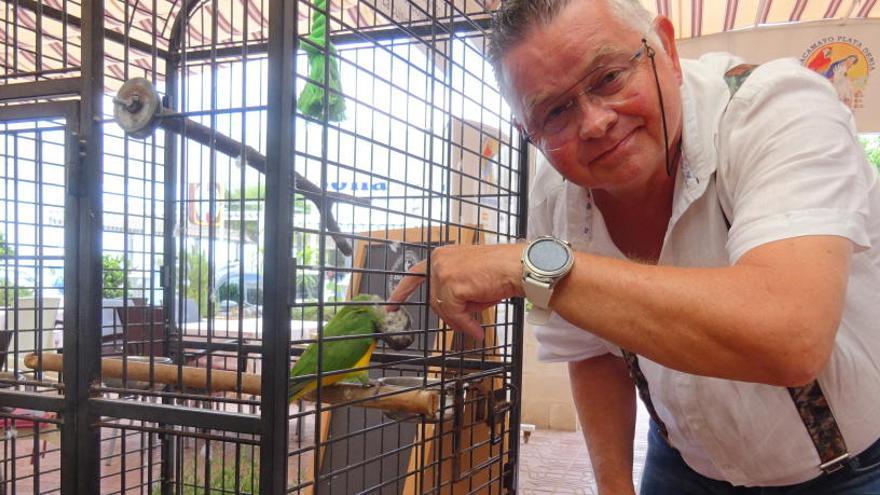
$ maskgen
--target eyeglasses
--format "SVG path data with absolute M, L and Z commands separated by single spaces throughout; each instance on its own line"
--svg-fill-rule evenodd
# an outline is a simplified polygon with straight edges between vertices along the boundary
M 578 119 L 578 110 L 582 108 L 577 101 L 585 95 L 593 104 L 612 105 L 621 102 L 626 96 L 625 89 L 631 81 L 639 62 L 647 57 L 653 58 L 654 52 L 643 39 L 642 45 L 630 56 L 620 56 L 590 70 L 572 87 L 565 93 L 574 92 L 574 94 L 564 94 L 538 110 L 523 130 L 526 138 L 533 144 L 547 151 L 559 141 Z

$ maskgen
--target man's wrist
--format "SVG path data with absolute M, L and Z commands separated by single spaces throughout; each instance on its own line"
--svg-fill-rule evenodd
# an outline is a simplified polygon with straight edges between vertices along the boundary
M 613 482 L 600 482 L 597 480 L 598 495 L 635 495 L 635 489 L 631 477 L 624 479 L 616 480 Z
M 524 297 L 525 293 L 523 287 L 522 272 L 522 251 L 525 245 L 519 242 L 509 245 L 509 249 L 506 258 L 507 269 L 505 271 L 504 282 L 509 288 L 509 292 L 514 294 L 514 297 Z
M 626 486 L 620 486 L 609 488 L 598 488 L 598 495 L 635 495 L 635 491 L 634 487 L 631 482 L 628 487 Z

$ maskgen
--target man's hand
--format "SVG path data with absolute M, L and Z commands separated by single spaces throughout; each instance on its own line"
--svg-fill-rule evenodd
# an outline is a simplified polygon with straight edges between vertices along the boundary
M 520 258 L 525 245 L 519 244 L 463 246 L 457 245 L 442 246 L 432 251 L 429 268 L 425 260 L 413 266 L 388 299 L 389 303 L 403 303 L 425 280 L 426 269 L 430 278 L 428 298 L 431 306 L 441 319 L 452 328 L 479 338 L 483 337 L 483 328 L 471 315 L 496 304 L 504 299 L 523 296 L 521 281 L 522 271 Z M 387 309 L 396 310 L 393 305 Z

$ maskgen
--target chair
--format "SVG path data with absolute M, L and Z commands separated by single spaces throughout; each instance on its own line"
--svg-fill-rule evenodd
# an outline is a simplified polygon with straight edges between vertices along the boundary
M 15 408 L 4 412 L 18 417 L 14 418 L 0 417 L 0 434 L 7 435 L 7 431 L 18 438 L 20 431 L 30 430 L 32 435 L 39 434 L 42 441 L 39 448 L 35 446 L 32 451 L 29 464 L 35 465 L 38 456 L 44 459 L 48 449 L 48 444 L 50 440 L 53 445 L 60 446 L 60 432 L 57 426 L 46 421 L 55 419 L 57 415 L 53 412 L 31 410 L 20 408 Z M 32 443 L 28 441 L 24 445 Z
M 32 352 L 44 352 L 55 349 L 54 332 L 56 317 L 60 303 L 60 297 L 42 297 L 37 305 L 37 298 L 19 298 L 17 307 L 6 307 L 3 317 L 3 328 L 11 334 L 5 359 L 7 369 L 11 371 L 15 369 L 16 359 L 18 362 L 18 370 L 23 371 L 27 370 L 23 362 L 26 355 Z M 36 346 L 38 333 L 40 337 L 40 345 Z M 10 349 L 18 352 L 8 352 Z
M 121 355 L 163 357 L 168 357 L 166 352 L 167 348 L 165 341 L 165 321 L 164 308 L 160 306 L 126 306 L 114 308 L 120 323 L 117 332 L 109 334 L 102 339 L 106 343 L 111 343 L 114 347 L 114 351 Z
M 35 465 L 37 456 L 44 457 L 48 449 L 48 441 L 51 440 L 54 445 L 60 445 L 60 434 L 57 427 L 42 420 L 49 420 L 56 417 L 56 413 L 52 412 L 32 410 L 0 405 L 0 412 L 12 415 L 17 417 L 0 417 L 0 438 L 6 438 L 10 434 L 17 437 L 19 430 L 31 430 L 32 434 L 40 432 L 42 440 L 41 447 L 33 449 L 29 464 Z M 21 382 L 25 377 L 20 373 L 0 372 L 0 389 L 16 387 L 16 382 Z M 6 349 L 11 339 L 12 333 L 3 331 L 0 334 L 0 361 L 5 362 Z M 31 442 L 24 442 L 25 445 Z M 0 493 L 4 493 L 0 488 Z
M 118 313 L 118 308 L 123 306 L 127 302 L 122 298 L 104 298 L 102 301 L 102 335 L 104 336 L 120 332 L 121 325 Z M 128 305 L 133 306 L 146 306 L 146 298 L 128 297 Z
M 157 364 L 169 364 L 173 362 L 168 353 L 165 336 L 165 314 L 163 306 L 116 306 L 112 308 L 119 325 L 105 326 L 104 331 L 111 330 L 102 336 L 102 357 L 124 357 L 133 361 L 153 360 Z M 166 386 L 156 383 L 152 384 L 146 381 L 129 380 L 124 382 L 121 378 L 105 378 L 103 382 L 105 386 L 112 388 L 126 388 L 132 392 L 121 396 L 135 396 L 139 390 L 164 390 Z M 110 439 L 110 452 L 114 453 L 116 444 L 116 435 Z M 104 464 L 110 465 L 112 459 L 109 455 Z

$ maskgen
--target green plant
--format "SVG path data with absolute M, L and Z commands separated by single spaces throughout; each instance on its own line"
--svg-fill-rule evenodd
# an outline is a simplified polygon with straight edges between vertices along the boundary
M 876 167 L 880 170 L 880 135 L 870 136 L 859 136 L 859 140 L 865 150 L 868 160 Z
M 265 187 L 264 182 L 261 178 L 257 184 L 253 184 L 244 189 L 237 189 L 229 190 L 226 195 L 227 207 L 231 211 L 243 210 L 240 215 L 241 220 L 239 226 L 232 229 L 239 228 L 243 230 L 243 237 L 248 242 L 259 242 L 260 238 L 260 232 L 259 221 L 253 220 L 247 220 L 244 212 L 265 209 Z M 244 203 L 241 202 L 243 197 Z
M 310 306 L 305 306 L 299 309 L 301 315 L 298 319 L 305 321 L 318 321 L 318 309 L 317 305 L 308 305 Z M 337 309 L 335 306 L 328 305 L 324 306 L 323 321 L 329 321 L 336 313 Z M 294 310 L 295 314 L 298 310 Z
M 8 244 L 3 234 L 0 232 L 0 256 L 14 256 L 15 252 Z
M 187 297 L 198 302 L 199 310 L 199 316 L 203 318 L 208 316 L 208 304 L 210 289 L 208 285 L 209 266 L 207 258 L 205 254 L 198 250 L 194 250 L 187 253 L 186 258 L 186 284 L 185 293 Z
M 14 286 L 4 278 L 5 279 L 0 279 L 0 307 L 9 307 L 14 305 L 14 300 L 16 297 L 20 298 L 32 296 L 33 292 L 32 290 L 24 288 L 17 288 Z
M 217 293 L 217 301 L 233 301 L 238 302 L 241 292 L 238 285 L 237 281 L 232 281 L 229 283 L 225 283 L 218 288 Z
M 119 298 L 123 296 L 123 289 L 125 281 L 124 259 L 122 256 L 108 255 L 102 256 L 102 264 L 103 268 L 102 275 L 102 296 L 105 298 Z
M 183 471 L 183 477 L 177 486 L 181 491 L 171 490 L 181 495 L 228 494 L 239 493 L 243 495 L 254 494 L 259 494 L 259 459 L 254 457 L 249 453 L 243 451 L 239 457 L 239 462 L 237 466 L 235 460 L 216 458 L 212 460 L 210 475 L 210 482 L 205 486 L 203 465 L 197 465 L 190 460 L 184 462 Z M 151 490 L 151 495 L 161 495 L 161 483 L 157 482 Z

